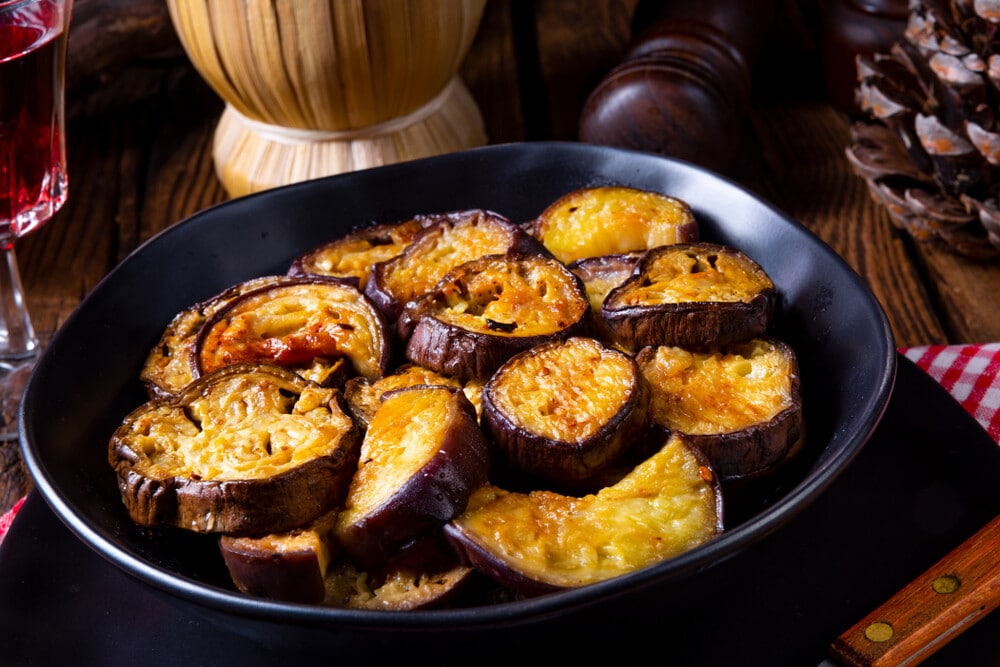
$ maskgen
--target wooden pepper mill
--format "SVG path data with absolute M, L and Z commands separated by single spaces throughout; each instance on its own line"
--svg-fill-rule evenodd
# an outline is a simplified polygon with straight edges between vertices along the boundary
M 771 13 L 769 3 L 749 3 L 738 0 L 716 0 L 697 3 L 677 2 L 639 3 L 633 23 L 633 40 L 622 62 L 604 77 L 584 103 L 578 133 L 581 141 L 649 151 L 693 162 L 723 173 L 733 171 L 741 156 L 744 119 L 750 104 L 752 66 L 766 32 Z

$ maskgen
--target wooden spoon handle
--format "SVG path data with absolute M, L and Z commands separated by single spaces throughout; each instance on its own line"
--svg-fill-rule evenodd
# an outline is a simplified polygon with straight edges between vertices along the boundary
M 965 542 L 836 639 L 831 647 L 831 656 L 839 664 L 863 667 L 878 667 L 903 664 L 914 665 L 927 658 L 953 638 L 1000 605 L 1000 515 Z

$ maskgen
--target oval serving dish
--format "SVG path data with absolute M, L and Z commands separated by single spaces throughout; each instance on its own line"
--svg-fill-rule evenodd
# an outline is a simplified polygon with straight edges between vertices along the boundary
M 266 645 L 371 657 L 446 657 L 474 646 L 492 656 L 518 649 L 501 634 L 515 628 L 544 637 L 554 624 L 613 624 L 620 605 L 673 605 L 714 567 L 776 532 L 828 488 L 869 439 L 889 401 L 897 360 L 889 325 L 878 302 L 854 271 L 815 235 L 742 188 L 700 167 L 650 154 L 574 143 L 547 142 L 493 146 L 311 181 L 240 198 L 197 213 L 148 241 L 110 272 L 57 332 L 30 379 L 22 405 L 21 447 L 38 489 L 60 518 L 83 541 L 109 561 L 179 605 Z M 778 290 L 774 333 L 793 347 L 800 360 L 807 439 L 798 462 L 727 515 L 727 530 L 711 542 L 657 565 L 604 582 L 529 599 L 457 609 L 399 612 L 352 610 L 259 600 L 237 593 L 215 553 L 201 539 L 159 538 L 143 533 L 128 518 L 106 457 L 107 440 L 125 415 L 145 399 L 138 373 L 148 352 L 174 314 L 238 282 L 258 276 L 285 273 L 295 256 L 364 224 L 406 219 L 416 214 L 472 208 L 494 210 L 517 222 L 528 222 L 558 197 L 574 189 L 608 184 L 625 185 L 667 193 L 692 205 L 703 240 L 732 245 L 756 260 L 772 278 Z

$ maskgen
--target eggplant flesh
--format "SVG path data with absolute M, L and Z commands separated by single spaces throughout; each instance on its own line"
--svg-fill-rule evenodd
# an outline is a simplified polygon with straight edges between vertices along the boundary
M 491 462 L 489 446 L 476 418 L 475 410 L 460 388 L 435 385 L 420 385 L 391 391 L 384 395 L 364 437 L 357 466 L 335 529 L 337 540 L 356 562 L 365 567 L 377 566 L 388 560 L 395 550 L 426 532 L 440 527 L 463 511 L 472 492 L 487 481 Z
M 361 433 L 343 408 L 337 391 L 319 386 L 281 368 L 236 364 L 198 379 L 174 399 L 147 402 L 128 415 L 109 440 L 108 459 L 116 473 L 123 502 L 133 521 L 143 527 L 177 527 L 199 532 L 239 534 L 263 534 L 286 531 L 308 524 L 343 501 L 356 462 Z
M 561 263 L 547 256 L 511 253 L 484 257 L 465 263 L 449 273 L 433 290 L 408 308 L 406 317 L 416 323 L 406 345 L 406 357 L 412 362 L 461 379 L 487 379 L 504 362 L 518 352 L 551 339 L 560 339 L 589 332 L 592 320 L 589 303 L 580 280 Z
M 771 337 L 760 337 L 750 341 L 702 350 L 663 346 L 645 348 L 636 358 L 650 389 L 650 419 L 669 431 L 682 433 L 709 457 L 717 473 L 725 480 L 762 475 L 793 456 L 801 446 L 805 430 L 802 410 L 801 383 L 796 355 L 787 344 Z
M 774 284 L 760 265 L 738 249 L 709 243 L 692 243 L 656 248 L 647 252 L 629 279 L 609 293 L 602 303 L 602 315 L 616 342 L 632 352 L 651 345 L 701 346 L 746 340 L 765 333 L 770 325 L 776 298 Z
M 560 261 L 569 264 L 584 258 L 606 255 L 619 255 L 671 244 L 697 241 L 699 234 L 699 227 L 691 208 L 686 202 L 660 193 L 619 186 L 604 186 L 577 190 L 566 194 L 549 205 L 529 226 L 530 232 Z
M 723 529 L 722 496 L 718 479 L 702 454 L 686 444 L 681 436 L 672 434 L 656 453 L 641 463 L 618 482 L 591 495 L 576 497 L 546 491 L 510 492 L 491 485 L 476 491 L 466 512 L 445 526 L 446 534 L 472 565 L 507 586 L 529 596 L 598 582 L 655 564 L 706 543 Z
M 561 484 L 581 484 L 596 478 L 617 461 L 646 428 L 647 396 L 643 379 L 634 360 L 628 355 L 591 338 L 573 337 L 562 341 L 551 341 L 522 352 L 508 361 L 492 376 L 483 389 L 483 426 L 501 456 L 517 470 Z

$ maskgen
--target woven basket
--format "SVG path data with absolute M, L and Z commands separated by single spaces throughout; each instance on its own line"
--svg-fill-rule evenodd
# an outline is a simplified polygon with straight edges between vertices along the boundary
M 213 153 L 217 174 L 231 197 L 307 179 L 459 150 L 487 143 L 481 113 L 457 74 L 481 20 L 486 0 L 167 0 L 172 22 L 193 65 L 227 105 L 215 133 Z

